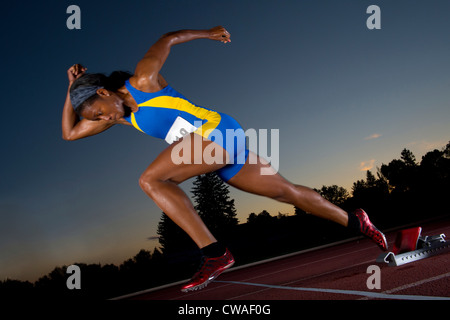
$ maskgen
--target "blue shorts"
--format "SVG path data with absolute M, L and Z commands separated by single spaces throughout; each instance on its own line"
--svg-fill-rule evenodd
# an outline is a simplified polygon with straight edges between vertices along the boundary
M 230 162 L 224 167 L 216 171 L 216 172 L 221 179 L 226 182 L 238 173 L 245 163 L 249 155 L 249 151 L 246 146 L 246 140 L 245 133 L 239 123 L 232 117 L 226 114 L 219 112 L 221 119 L 219 125 L 209 134 L 207 138 L 223 147 L 230 155 Z

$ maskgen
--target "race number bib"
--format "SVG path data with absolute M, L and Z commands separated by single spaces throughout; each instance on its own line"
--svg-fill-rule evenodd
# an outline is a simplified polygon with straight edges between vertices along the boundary
M 170 144 L 180 139 L 184 136 L 197 130 L 198 128 L 193 125 L 184 119 L 182 117 L 178 116 L 169 130 L 165 138 L 165 141 Z

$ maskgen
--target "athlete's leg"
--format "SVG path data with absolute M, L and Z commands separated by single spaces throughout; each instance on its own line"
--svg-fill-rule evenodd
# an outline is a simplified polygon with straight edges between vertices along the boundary
M 246 163 L 236 175 L 227 181 L 229 184 L 238 188 L 252 193 L 269 197 L 273 199 L 294 205 L 305 211 L 322 218 L 327 219 L 348 227 L 353 230 L 357 231 L 371 239 L 383 250 L 387 250 L 387 243 L 384 234 L 375 227 L 371 222 L 367 214 L 361 209 L 356 210 L 353 214 L 349 214 L 337 206 L 326 200 L 317 193 L 309 188 L 291 183 L 282 177 L 271 168 L 269 164 L 263 164 L 258 156 L 258 164 L 249 164 L 250 156 Z M 262 168 L 267 174 L 267 170 L 272 170 L 273 175 L 262 175 Z
M 191 237 L 200 249 L 216 241 L 197 213 L 188 197 L 178 185 L 180 183 L 192 177 L 214 171 L 219 169 L 226 165 L 227 157 L 226 151 L 221 147 L 213 142 L 204 139 L 200 136 L 193 133 L 183 139 L 174 143 L 164 150 L 143 173 L 140 178 L 139 183 L 141 187 L 150 198 L 152 198 L 162 211 Z M 215 150 L 223 155 L 222 160 L 208 165 L 203 158 L 203 154 L 206 148 L 215 148 Z M 188 163 L 180 163 L 179 159 L 172 159 L 181 155 L 185 159 L 189 159 Z M 191 152 L 188 158 L 185 152 Z
M 251 153 L 245 164 L 239 172 L 227 182 L 237 188 L 251 193 L 268 197 L 282 202 L 291 204 L 307 212 L 322 218 L 330 220 L 345 226 L 348 224 L 348 214 L 343 210 L 325 199 L 312 189 L 304 186 L 293 184 L 274 171 L 266 161 L 262 160 L 256 155 Z M 251 156 L 257 157 L 258 160 L 256 164 L 249 163 Z M 261 172 L 272 170 L 273 174 L 269 175 L 262 175 Z

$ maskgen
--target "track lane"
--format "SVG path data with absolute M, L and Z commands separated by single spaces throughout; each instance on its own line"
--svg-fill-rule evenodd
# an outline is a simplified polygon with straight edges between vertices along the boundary
M 296 255 L 250 267 L 230 271 L 223 274 L 214 282 L 208 285 L 205 289 L 188 293 L 181 293 L 178 285 L 147 293 L 130 298 L 140 300 L 322 300 L 381 299 L 398 298 L 405 299 L 411 295 L 418 296 L 422 300 L 428 296 L 450 298 L 450 278 L 449 273 L 450 253 L 446 253 L 398 267 L 392 267 L 382 264 L 377 264 L 375 260 L 381 252 L 376 245 L 366 239 L 362 239 Z M 422 225 L 422 235 L 450 234 L 450 217 L 446 220 Z M 378 265 L 381 270 L 381 290 L 368 290 L 366 282 L 369 276 L 366 269 L 371 265 Z M 391 249 L 394 242 L 396 232 L 389 232 L 386 236 Z M 364 292 L 375 293 L 364 296 Z M 310 289 L 309 291 L 297 289 L 299 288 Z

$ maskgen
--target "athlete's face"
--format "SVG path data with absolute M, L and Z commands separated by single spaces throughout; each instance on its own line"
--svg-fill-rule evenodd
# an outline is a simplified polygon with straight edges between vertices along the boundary
M 117 120 L 123 117 L 125 113 L 123 104 L 123 100 L 113 92 L 108 91 L 104 94 L 99 94 L 99 97 L 88 107 L 83 110 L 81 114 L 85 119 L 96 121 L 99 120 Z

